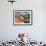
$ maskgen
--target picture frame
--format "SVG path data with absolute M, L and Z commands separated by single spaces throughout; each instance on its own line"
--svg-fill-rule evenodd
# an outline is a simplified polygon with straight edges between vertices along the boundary
M 32 25 L 32 10 L 13 10 L 13 25 Z

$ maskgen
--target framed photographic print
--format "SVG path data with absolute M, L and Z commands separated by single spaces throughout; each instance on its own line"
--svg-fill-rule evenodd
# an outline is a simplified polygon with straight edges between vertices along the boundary
M 13 24 L 16 25 L 32 25 L 32 10 L 13 10 Z

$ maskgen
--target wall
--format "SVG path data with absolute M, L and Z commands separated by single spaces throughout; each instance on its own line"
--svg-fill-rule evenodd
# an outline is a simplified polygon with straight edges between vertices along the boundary
M 0 0 L 0 40 L 12 40 L 10 39 L 14 40 L 17 36 L 18 32 L 22 32 L 20 31 L 25 32 L 31 35 L 30 37 L 34 40 L 41 41 L 39 40 L 44 40 L 42 41 L 46 40 L 46 1 L 44 0 L 17 0 L 16 3 L 15 2 L 13 6 L 10 2 L 9 2 L 6 0 Z M 33 25 L 31 26 L 14 26 L 13 23 L 13 8 L 14 10 L 17 9 L 30 9 L 31 10 L 32 8 L 33 12 Z

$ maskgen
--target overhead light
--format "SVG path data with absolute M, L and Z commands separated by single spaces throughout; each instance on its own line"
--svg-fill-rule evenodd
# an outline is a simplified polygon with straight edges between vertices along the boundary
M 11 2 L 12 4 L 17 1 L 15 0 L 8 0 L 8 2 Z

